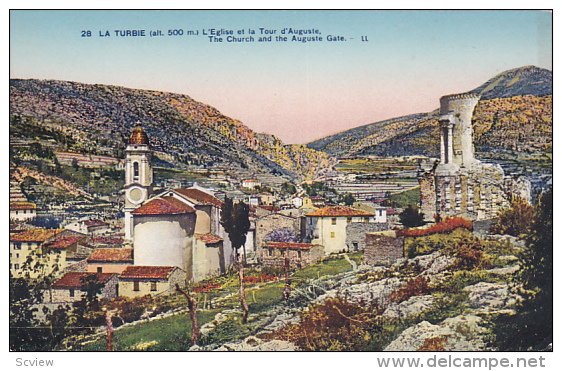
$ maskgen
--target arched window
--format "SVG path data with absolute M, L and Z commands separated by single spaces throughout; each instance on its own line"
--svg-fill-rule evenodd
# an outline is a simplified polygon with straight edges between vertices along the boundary
M 133 178 L 134 180 L 138 180 L 139 176 L 139 164 L 138 162 L 134 162 L 133 165 Z

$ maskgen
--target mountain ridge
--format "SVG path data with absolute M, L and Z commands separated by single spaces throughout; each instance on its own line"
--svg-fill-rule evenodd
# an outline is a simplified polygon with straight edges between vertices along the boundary
M 279 138 L 269 134 L 254 132 L 240 121 L 226 116 L 212 106 L 199 102 L 184 94 L 129 88 L 115 85 L 91 84 L 60 80 L 10 79 L 10 117 L 18 116 L 30 118 L 40 125 L 72 138 L 75 143 L 65 150 L 122 157 L 129 133 L 136 121 L 142 122 L 155 150 L 169 154 L 176 162 L 196 166 L 209 166 L 222 165 L 248 173 L 267 173 L 277 176 L 294 179 L 306 179 L 314 177 L 325 168 L 330 168 L 334 162 L 326 153 L 314 151 L 303 145 L 284 144 Z
M 475 145 L 479 148 L 493 150 L 494 140 L 508 139 L 496 143 L 498 150 L 517 150 L 521 148 L 531 152 L 549 150 L 551 143 L 545 143 L 544 137 L 551 130 L 552 120 L 552 71 L 533 66 L 525 66 L 508 70 L 496 75 L 470 92 L 471 93 L 481 94 L 482 98 L 475 110 Z M 340 157 L 360 155 L 379 155 L 383 156 L 412 155 L 434 156 L 438 155 L 437 109 L 430 112 L 405 115 L 360 126 L 318 139 L 307 144 L 308 147 Z M 488 110 L 496 110 L 498 114 L 490 119 L 502 125 L 491 125 Z M 537 127 L 542 138 L 534 138 L 528 134 Z M 510 120 L 523 123 L 519 128 L 508 125 Z M 530 140 L 531 145 L 525 145 L 524 140 Z M 536 113 L 536 120 L 531 116 Z M 505 129 L 511 132 L 505 133 Z

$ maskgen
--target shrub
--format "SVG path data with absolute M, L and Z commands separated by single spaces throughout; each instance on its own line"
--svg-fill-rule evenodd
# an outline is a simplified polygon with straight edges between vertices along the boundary
M 426 294 L 430 292 L 429 285 L 429 280 L 425 277 L 419 276 L 414 278 L 407 281 L 402 287 L 390 294 L 389 299 L 392 302 L 399 303 L 407 300 L 412 297 Z
M 532 225 L 531 221 L 533 221 L 535 216 L 535 211 L 532 205 L 522 198 L 516 197 L 512 202 L 512 204 L 510 208 L 503 211 L 499 214 L 497 222 L 491 227 L 490 232 L 497 234 L 507 234 L 515 237 L 519 237 L 530 233 Z
M 471 221 L 465 219 L 460 217 L 450 217 L 427 228 L 413 229 L 406 229 L 398 231 L 396 235 L 407 237 L 418 237 L 427 236 L 435 234 L 449 233 L 453 231 L 458 228 L 463 228 L 470 231 L 473 229 L 473 225 Z
M 434 234 L 418 237 L 409 237 L 405 239 L 405 249 L 409 258 L 412 258 L 418 255 L 423 255 L 452 246 L 457 246 L 466 241 L 472 241 L 476 239 L 470 232 L 463 228 L 459 228 L 447 234 Z
M 464 243 L 457 247 L 452 247 L 449 249 L 454 249 L 451 254 L 457 258 L 453 265 L 453 269 L 464 269 L 469 270 L 477 268 L 488 268 L 490 265 L 490 258 L 482 251 L 483 247 L 478 241 L 474 241 L 471 243 Z
M 372 338 L 371 333 L 381 331 L 381 322 L 378 315 L 382 314 L 383 309 L 374 304 L 358 303 L 353 303 L 342 297 L 335 297 L 310 307 L 308 311 L 302 313 L 299 323 L 287 326 L 271 334 L 263 335 L 269 339 L 280 339 L 293 342 L 301 349 L 310 351 L 329 350 L 347 350 L 356 351 L 364 349 L 370 342 Z

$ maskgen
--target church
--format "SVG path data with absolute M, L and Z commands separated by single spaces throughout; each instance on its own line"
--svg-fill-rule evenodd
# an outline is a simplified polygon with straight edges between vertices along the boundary
M 224 273 L 233 258 L 233 253 L 228 236 L 220 224 L 220 218 L 222 203 L 210 190 L 196 186 L 189 188 L 165 189 L 155 192 L 153 185 L 152 153 L 148 136 L 139 123 L 132 130 L 126 150 L 124 191 L 125 195 L 124 217 L 125 239 L 133 248 L 134 266 L 174 266 L 183 270 L 188 280 L 199 281 L 210 276 Z

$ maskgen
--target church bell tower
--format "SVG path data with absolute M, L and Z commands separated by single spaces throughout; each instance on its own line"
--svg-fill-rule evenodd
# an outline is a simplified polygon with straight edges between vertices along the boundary
M 130 136 L 126 150 L 125 169 L 125 183 L 124 187 L 125 193 L 125 205 L 124 209 L 125 217 L 125 239 L 131 241 L 133 236 L 132 210 L 134 210 L 147 200 L 152 192 L 153 174 L 153 170 L 151 164 L 152 152 L 150 148 L 148 136 L 138 121 Z

